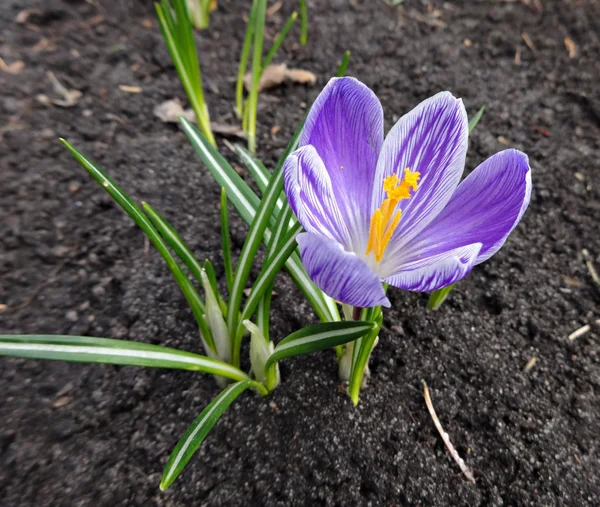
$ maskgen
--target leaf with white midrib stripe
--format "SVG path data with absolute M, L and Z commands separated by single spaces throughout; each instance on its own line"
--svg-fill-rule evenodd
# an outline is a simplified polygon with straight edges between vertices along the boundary
M 371 322 L 361 321 L 344 321 L 342 322 L 335 322 L 321 323 L 308 326 L 290 335 L 277 344 L 273 352 L 266 361 L 265 372 L 276 362 L 286 358 L 307 354 L 347 343 L 353 341 L 371 331 L 375 325 Z

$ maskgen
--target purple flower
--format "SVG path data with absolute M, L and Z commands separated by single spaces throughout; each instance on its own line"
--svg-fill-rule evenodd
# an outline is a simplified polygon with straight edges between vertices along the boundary
M 526 210 L 531 194 L 531 176 L 527 155 L 517 150 L 505 150 L 486 160 L 461 183 L 468 143 L 468 120 L 462 101 L 444 91 L 426 100 L 399 120 L 384 140 L 382 106 L 370 89 L 354 78 L 333 78 L 327 85 L 312 106 L 300 138 L 300 148 L 289 156 L 284 165 L 285 192 L 293 210 L 306 231 L 298 236 L 302 260 L 311 278 L 325 293 L 341 302 L 359 307 L 390 306 L 381 282 L 409 291 L 428 292 L 453 284 L 467 275 L 473 266 L 486 260 L 499 250 Z

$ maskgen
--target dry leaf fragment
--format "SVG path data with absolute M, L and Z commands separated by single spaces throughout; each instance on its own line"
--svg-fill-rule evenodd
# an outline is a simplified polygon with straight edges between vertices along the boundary
M 170 99 L 154 107 L 153 114 L 163 122 L 168 123 L 177 123 L 180 115 L 191 121 L 196 122 L 195 113 L 190 109 L 184 110 L 182 105 L 179 99 Z
M 259 84 L 259 91 L 275 87 L 280 85 L 287 81 L 311 85 L 315 84 L 317 78 L 315 74 L 309 71 L 302 69 L 289 69 L 285 63 L 281 64 L 271 64 L 266 67 L 261 77 Z M 244 83 L 247 91 L 250 90 L 252 75 L 251 73 L 247 73 L 244 78 Z
M 51 52 L 56 51 L 57 48 L 56 43 L 45 38 L 43 38 L 32 47 L 32 52 L 35 54 L 45 51 Z
M 184 109 L 179 99 L 170 99 L 154 107 L 153 114 L 165 123 L 178 123 L 180 115 L 184 117 L 189 121 L 197 123 L 195 114 L 192 109 Z M 216 133 L 226 136 L 230 136 L 242 138 L 246 137 L 244 131 L 237 125 L 233 125 L 211 122 L 211 130 Z
M 529 35 L 525 32 L 523 32 L 522 35 L 522 37 L 527 46 L 534 52 L 536 51 L 536 48 L 532 40 Z
M 259 91 L 262 90 L 272 88 L 281 84 L 284 82 L 287 68 L 287 64 L 269 64 L 264 70 L 259 83 Z M 244 84 L 247 91 L 250 91 L 252 79 L 252 75 L 249 71 L 244 77 Z
M 575 44 L 570 38 L 566 37 L 564 39 L 564 43 L 566 48 L 568 52 L 569 58 L 572 59 L 576 57 L 577 55 L 577 49 Z
M 314 85 L 317 79 L 316 75 L 312 72 L 301 69 L 288 69 L 286 75 L 286 79 L 290 81 L 299 83 L 304 84 Z
M 127 93 L 140 93 L 142 92 L 142 88 L 137 86 L 121 85 L 119 85 L 119 89 Z
M 568 336 L 568 340 L 571 342 L 587 333 L 591 330 L 591 325 L 587 324 L 583 326 L 574 331 Z
M 62 99 L 56 99 L 50 101 L 57 106 L 66 107 L 71 107 L 77 104 L 82 95 L 81 91 L 67 88 L 59 82 L 55 75 L 51 71 L 47 71 L 47 75 L 51 82 L 56 93 L 62 96 Z M 43 97 L 48 98 L 43 95 L 39 95 L 38 99 L 41 103 Z
M 65 406 L 71 403 L 73 399 L 73 397 L 69 396 L 60 396 L 53 402 L 52 407 L 55 408 L 60 408 Z
M 39 14 L 40 12 L 39 10 L 35 9 L 26 9 L 21 11 L 20 11 L 16 17 L 15 20 L 18 24 L 24 24 L 28 21 L 29 17 L 33 14 Z
M 1 70 L 10 74 L 16 74 L 20 73 L 23 69 L 25 65 L 23 61 L 19 60 L 14 62 L 9 65 L 0 57 L 0 70 Z
M 267 9 L 266 12 L 267 17 L 270 17 L 280 10 L 283 4 L 283 0 L 278 0 L 280 1 L 275 2 L 272 6 Z

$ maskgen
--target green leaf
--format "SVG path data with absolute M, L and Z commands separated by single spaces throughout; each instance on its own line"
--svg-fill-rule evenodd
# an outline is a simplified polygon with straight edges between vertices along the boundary
M 195 150 L 211 173 L 219 186 L 225 188 L 227 193 L 227 197 L 246 222 L 251 223 L 258 207 L 260 200 L 256 195 L 219 152 L 215 147 L 211 145 L 205 137 L 192 122 L 180 116 L 180 124 Z
M 243 98 L 244 78 L 248 62 L 252 40 L 255 21 L 256 9 L 257 1 L 253 1 L 252 7 L 250 13 L 242 49 L 238 71 L 238 75 L 236 83 L 236 113 L 238 118 L 242 118 L 244 109 L 243 104 Z
M 250 173 L 251 176 L 257 185 L 262 194 L 265 190 L 271 177 L 271 173 L 257 157 L 242 146 L 235 144 L 234 149 Z
M 134 202 L 108 175 L 105 171 L 62 138 L 61 141 L 85 170 L 89 173 L 144 232 L 163 258 L 181 289 L 203 334 L 208 330 L 204 315 L 205 310 L 204 304 L 197 291 L 170 252 L 167 246 L 144 213 Z M 214 345 L 210 333 L 203 336 L 210 348 L 214 350 Z
M 153 208 L 147 202 L 142 202 L 142 206 L 146 214 L 150 219 L 156 229 L 167 243 L 173 250 L 179 258 L 188 268 L 194 277 L 201 283 L 201 278 L 200 273 L 203 267 L 196 258 L 187 244 L 179 235 L 169 222 L 165 219 Z
M 251 317 L 256 309 L 261 299 L 266 292 L 271 289 L 274 280 L 277 274 L 281 269 L 288 258 L 292 254 L 296 248 L 296 236 L 302 229 L 300 224 L 296 224 L 286 237 L 280 246 L 275 252 L 271 259 L 265 264 L 252 288 L 250 295 L 247 300 L 240 318 L 234 344 L 234 351 L 236 346 L 239 348 L 239 341 L 243 333 L 243 327 L 241 322 Z
M 211 144 L 215 145 L 214 137 L 211 130 L 208 112 L 205 101 L 201 78 L 200 67 L 193 34 L 193 30 L 185 2 L 187 0 L 174 0 L 175 12 L 177 20 L 173 18 L 170 1 L 163 0 L 160 4 L 155 2 L 155 8 L 162 35 L 172 60 L 198 121 L 200 128 Z
M 253 221 L 259 202 L 258 197 L 220 154 L 203 136 L 196 126 L 184 118 L 180 118 L 181 126 L 200 157 L 219 185 L 226 188 L 228 198 L 243 219 L 249 224 Z M 332 313 L 332 307 L 336 302 L 327 302 L 327 298 L 310 279 L 297 253 L 293 253 L 286 263 L 286 269 L 315 311 L 320 319 L 325 322 L 339 319 L 339 314 Z M 271 231 L 268 227 L 265 231 L 263 241 L 267 244 L 271 236 Z
M 300 0 L 301 24 L 301 44 L 306 46 L 308 37 L 308 20 L 307 7 L 306 0 Z
M 355 342 L 351 373 L 349 381 L 348 393 L 355 406 L 359 403 L 359 396 L 365 369 L 366 369 L 369 357 L 373 348 L 382 324 L 382 315 L 380 312 L 376 318 L 371 332 L 367 335 L 362 337 Z
M 248 100 L 248 147 L 251 152 L 255 152 L 256 148 L 256 131 L 257 109 L 260 76 L 262 69 L 262 59 L 264 30 L 266 14 L 266 0 L 254 0 L 257 2 L 254 27 L 253 50 L 252 64 L 251 69 L 252 73 L 250 90 Z
M 468 130 L 470 134 L 477 125 L 481 119 L 485 110 L 485 106 L 482 106 L 475 115 L 470 121 L 469 119 Z
M 436 310 L 440 308 L 440 307 L 446 299 L 456 284 L 452 284 L 432 292 L 429 298 L 428 304 L 428 308 L 432 310 Z
M 347 50 L 344 54 L 336 75 L 338 77 L 343 77 L 346 75 L 346 71 L 349 63 L 349 59 L 351 54 L 349 50 Z
M 160 485 L 161 491 L 165 491 L 176 479 L 219 419 L 235 399 L 236 399 L 246 390 L 251 387 L 255 388 L 256 382 L 246 380 L 232 384 L 225 389 L 209 403 L 209 404 L 192 423 L 178 442 L 173 451 L 164 470 Z
M 230 292 L 233 284 L 233 274 L 232 259 L 230 238 L 230 234 L 228 214 L 228 208 L 227 197 L 225 188 L 221 187 L 220 213 L 221 219 L 221 231 L 222 241 L 223 259 L 228 292 Z
M 270 49 L 262 63 L 262 67 L 260 75 L 262 78 L 262 75 L 267 66 L 270 64 L 289 32 L 297 18 L 297 12 L 293 12 L 288 19 L 286 23 L 281 31 L 275 39 Z
M 350 342 L 366 334 L 373 330 L 374 326 L 373 322 L 357 321 L 344 321 L 342 322 L 333 322 L 310 325 L 300 330 L 293 333 L 277 344 L 273 353 L 268 359 L 265 365 L 265 373 L 276 362 L 283 359 L 307 354 Z
M 54 335 L 0 335 L 0 356 L 6 356 L 37 359 L 56 360 L 75 362 L 166 368 L 196 371 L 222 376 L 236 381 L 247 380 L 248 376 L 238 368 L 224 362 L 201 355 L 161 346 L 122 340 L 80 336 Z
M 278 197 L 283 188 L 283 168 L 278 167 L 270 181 L 258 208 L 243 246 L 235 273 L 233 285 L 231 292 L 227 317 L 228 328 L 233 331 L 238 329 L 238 314 L 242 299 L 243 293 L 250 271 L 268 225 Z M 233 355 L 233 364 L 239 365 L 239 345 L 234 340 Z M 296 144 L 294 139 L 291 143 Z

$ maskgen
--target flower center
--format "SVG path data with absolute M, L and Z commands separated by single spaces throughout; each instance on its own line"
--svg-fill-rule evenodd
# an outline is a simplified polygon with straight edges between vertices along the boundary
M 400 200 L 411 198 L 410 189 L 417 190 L 420 176 L 420 172 L 413 172 L 408 168 L 404 168 L 404 179 L 400 182 L 399 177 L 395 174 L 390 175 L 384 179 L 383 188 L 386 193 L 386 198 L 380 207 L 373 214 L 371 218 L 368 244 L 365 254 L 369 254 L 374 251 L 376 262 L 380 262 L 394 231 L 398 225 L 402 215 L 402 211 L 395 208 Z

